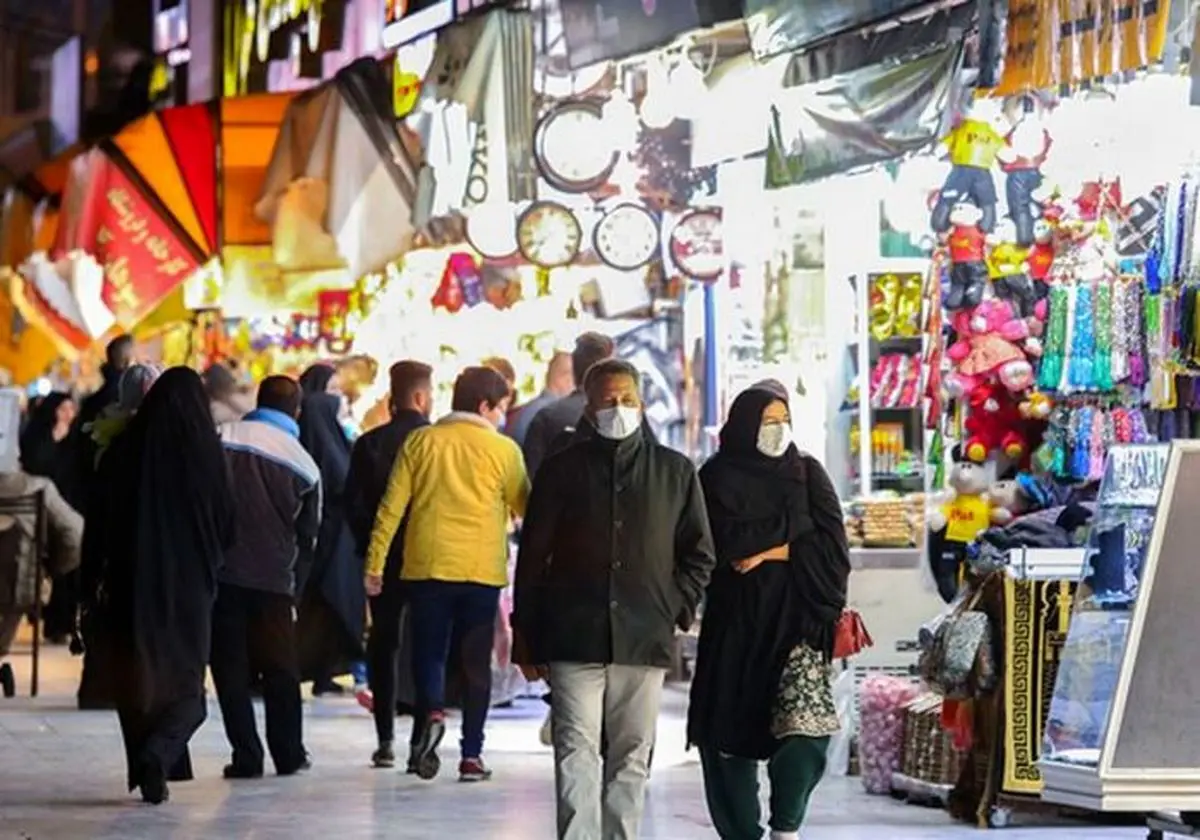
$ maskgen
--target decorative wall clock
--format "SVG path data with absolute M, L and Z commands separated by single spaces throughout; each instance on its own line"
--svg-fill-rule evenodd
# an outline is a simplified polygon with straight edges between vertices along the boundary
M 668 247 L 672 258 L 682 273 L 693 279 L 706 281 L 715 279 L 727 268 L 723 248 L 722 213 L 716 209 L 696 209 L 688 212 L 680 219 L 671 234 Z
M 468 211 L 465 227 L 465 233 L 469 244 L 487 260 L 502 260 L 514 256 L 518 251 L 516 220 L 508 203 L 494 204 L 481 205 Z
M 517 222 L 517 240 L 521 255 L 531 263 L 541 268 L 548 269 L 564 266 L 572 262 L 579 254 L 582 244 L 583 232 L 579 221 L 569 208 L 555 202 L 539 201 L 534 203 L 522 213 Z
M 661 246 L 660 226 L 656 217 L 640 204 L 622 203 L 613 208 L 603 216 L 594 228 L 593 243 L 597 256 L 606 264 L 615 269 L 630 271 L 640 268 L 655 258 Z
M 539 172 L 545 181 L 556 190 L 573 194 L 590 192 L 606 182 L 618 162 L 619 154 L 608 142 L 600 103 L 590 100 L 567 100 L 556 105 L 539 120 L 534 135 L 534 158 Z

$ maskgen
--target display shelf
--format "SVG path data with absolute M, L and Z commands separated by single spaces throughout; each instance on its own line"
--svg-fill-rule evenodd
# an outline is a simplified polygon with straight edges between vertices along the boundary
M 851 568 L 855 570 L 874 569 L 918 569 L 921 563 L 924 549 L 917 547 L 877 548 L 865 547 L 855 547 L 850 550 Z
M 1195 610 L 1194 595 L 1200 585 L 1200 565 L 1195 561 L 1200 535 L 1200 441 L 1178 441 L 1171 445 L 1118 446 L 1110 452 L 1072 619 L 1049 712 L 1042 756 L 1043 799 L 1052 803 L 1103 811 L 1151 812 L 1161 810 L 1200 811 L 1200 727 L 1196 726 L 1195 697 L 1200 694 L 1200 671 L 1195 640 L 1200 633 L 1200 614 Z
M 1010 551 L 1008 573 L 1019 579 L 1044 580 L 1071 579 L 1077 576 L 1086 556 L 1086 550 L 1082 548 L 1018 548 Z

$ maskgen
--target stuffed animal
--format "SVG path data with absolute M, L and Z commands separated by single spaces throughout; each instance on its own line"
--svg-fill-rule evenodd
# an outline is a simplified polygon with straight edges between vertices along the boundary
M 1053 494 L 1044 481 L 1029 473 L 1023 472 L 1013 475 L 1008 475 L 996 482 L 989 488 L 987 496 L 991 507 L 991 519 L 993 524 L 1006 525 L 1022 515 L 1051 506 L 1053 502 Z
M 1010 302 L 1023 318 L 1032 317 L 1038 297 L 1032 280 L 1029 274 L 1028 250 L 1016 242 L 1016 229 L 1012 222 L 1006 220 L 999 225 L 995 237 L 996 241 L 988 256 L 988 267 L 992 285 L 997 297 Z
M 988 105 L 981 102 L 974 105 L 970 113 L 953 128 L 945 140 L 952 168 L 941 189 L 931 214 L 931 228 L 938 233 L 944 233 L 952 227 L 952 209 L 958 204 L 965 202 L 975 205 L 980 211 L 979 226 L 986 232 L 991 232 L 995 223 L 996 189 L 991 170 L 996 162 L 998 153 L 1005 145 L 1005 119 L 999 114 L 987 115 L 982 112 Z
M 1059 212 L 1057 208 L 1047 208 L 1046 215 L 1034 221 L 1034 242 L 1027 255 L 1028 273 L 1033 285 L 1035 293 L 1040 300 L 1048 296 L 1047 280 L 1055 257 L 1056 222 Z
M 945 381 L 948 392 L 955 396 L 962 396 L 971 392 L 979 385 L 994 376 L 1011 392 L 1019 393 L 1034 383 L 1034 372 L 1028 356 L 1040 352 L 1040 344 L 1030 336 L 1028 324 L 1016 316 L 1009 304 L 1000 300 L 988 299 L 972 309 L 955 312 L 951 320 L 957 340 L 945 351 L 954 368 Z
M 1035 241 L 1034 221 L 1040 216 L 1040 208 L 1034 197 L 1043 180 L 1041 169 L 1046 160 L 1052 144 L 1051 136 L 1044 126 L 1036 110 L 1037 102 L 1033 97 L 1020 97 L 1014 104 L 1020 112 L 1014 114 L 1015 124 L 1006 138 L 1006 145 L 998 151 L 997 157 L 1006 176 L 1005 189 L 1010 218 L 1015 226 L 1015 240 L 1017 245 L 1028 249 Z
M 986 382 L 977 385 L 967 396 L 968 414 L 963 426 L 967 436 L 963 444 L 963 452 L 967 460 L 983 464 L 995 450 L 1016 461 L 1028 453 L 1028 445 L 1023 433 L 1023 422 L 1018 406 L 1013 397 L 998 383 Z
M 976 205 L 964 200 L 954 204 L 949 216 L 951 224 L 947 237 L 950 258 L 949 287 L 944 303 L 946 309 L 954 311 L 975 306 L 982 300 L 988 279 L 988 269 L 986 259 L 986 236 L 980 225 L 983 211 Z
M 1034 389 L 1028 393 L 1019 405 L 1019 410 L 1022 417 L 1028 420 L 1048 421 L 1053 408 L 1053 401 L 1044 393 Z
M 991 524 L 991 505 L 986 492 L 991 483 L 990 467 L 966 459 L 960 446 L 955 446 L 952 452 L 953 465 L 948 479 L 949 491 L 940 505 L 933 508 L 929 514 L 928 525 L 931 532 L 929 560 L 939 593 L 946 603 L 950 603 L 957 594 L 959 581 L 968 546 Z

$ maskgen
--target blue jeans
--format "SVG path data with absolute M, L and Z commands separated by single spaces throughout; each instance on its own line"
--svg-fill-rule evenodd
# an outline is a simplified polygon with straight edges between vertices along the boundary
M 484 729 L 491 698 L 491 660 L 500 588 L 480 584 L 429 580 L 409 582 L 409 591 L 414 673 L 418 708 L 434 713 L 444 710 L 447 662 L 451 654 L 452 639 L 457 641 L 465 678 L 462 707 L 463 717 L 461 752 L 463 758 L 481 757 L 484 737 Z

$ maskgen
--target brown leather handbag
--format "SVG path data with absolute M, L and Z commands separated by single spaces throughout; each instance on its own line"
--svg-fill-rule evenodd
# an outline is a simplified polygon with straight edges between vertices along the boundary
M 861 616 L 855 609 L 846 608 L 838 620 L 835 630 L 833 653 L 834 659 L 845 659 L 853 656 L 868 648 L 873 646 L 874 642 Z

